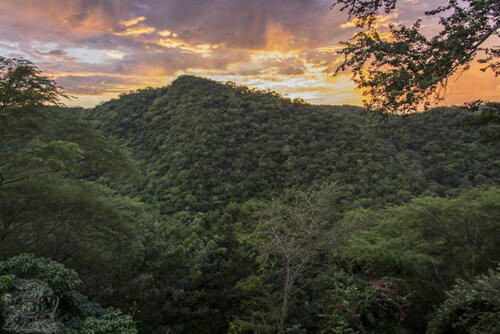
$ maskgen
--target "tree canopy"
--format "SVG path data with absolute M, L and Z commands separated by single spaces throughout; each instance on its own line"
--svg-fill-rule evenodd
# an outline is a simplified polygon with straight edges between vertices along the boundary
M 482 140 L 499 129 L 496 124 L 462 126 L 468 119 L 462 108 L 441 108 L 400 118 L 389 114 L 382 123 L 364 108 L 308 105 L 276 94 L 184 75 L 164 88 L 150 88 L 124 95 L 89 110 L 64 108 L 42 104 L 10 105 L 0 110 L 0 174 L 4 177 L 0 185 L 0 327 L 14 328 L 26 297 L 41 296 L 49 307 L 58 306 L 40 326 L 62 329 L 55 333 L 240 333 L 420 333 L 433 328 L 439 333 L 456 324 L 467 330 L 495 328 L 473 321 L 462 321 L 461 313 L 472 319 L 495 319 L 495 297 L 482 308 L 476 301 L 498 292 L 497 277 L 492 280 L 483 277 L 499 260 L 500 184 L 500 145 Z M 458 304 L 464 301 L 471 311 L 463 313 Z M 482 293 L 470 296 L 479 286 Z M 497 103 L 486 107 L 498 111 Z
M 461 108 L 441 108 L 403 118 L 390 115 L 382 125 L 365 109 L 354 107 L 315 106 L 292 101 L 275 94 L 184 75 L 165 88 L 140 90 L 100 105 L 84 115 L 96 122 L 105 134 L 115 136 L 130 149 L 139 161 L 145 181 L 128 191 L 140 194 L 143 200 L 159 209 L 162 221 L 143 236 L 136 279 L 124 291 L 141 291 L 132 299 L 141 328 L 152 332 L 207 333 L 274 333 L 281 331 L 293 333 L 352 330 L 357 327 L 421 332 L 425 322 L 415 320 L 429 315 L 432 308 L 444 299 L 443 291 L 436 297 L 430 293 L 413 296 L 411 290 L 435 285 L 433 273 L 413 286 L 415 276 L 404 274 L 412 268 L 404 267 L 399 271 L 359 272 L 364 263 L 353 257 L 355 243 L 345 253 L 331 241 L 336 229 L 361 230 L 367 228 L 359 222 L 368 208 L 378 212 L 386 206 L 402 205 L 406 215 L 395 215 L 393 231 L 411 218 L 418 222 L 409 227 L 407 233 L 420 243 L 438 249 L 442 237 L 434 243 L 426 240 L 429 218 L 411 216 L 413 206 L 404 206 L 412 198 L 422 196 L 441 212 L 448 212 L 465 205 L 451 200 L 470 187 L 480 187 L 478 200 L 443 222 L 450 230 L 457 227 L 452 223 L 467 211 L 475 214 L 469 217 L 480 222 L 479 213 L 489 205 L 487 188 L 498 184 L 500 177 L 497 158 L 500 147 L 494 143 L 482 144 L 480 139 L 497 129 L 493 124 L 483 127 L 462 127 L 466 114 Z M 375 235 L 388 252 L 365 249 L 364 254 L 373 255 L 372 261 L 385 268 L 405 260 L 397 257 L 401 249 L 397 239 L 383 233 L 381 228 Z M 421 264 L 426 270 L 432 267 L 427 253 L 408 250 L 408 263 Z M 494 221 L 491 228 L 478 235 L 482 243 L 494 250 Z M 458 253 L 436 255 L 443 264 L 449 258 L 465 260 L 465 254 Z M 448 269 L 445 287 L 451 287 L 450 277 L 463 276 L 460 270 Z M 370 217 L 366 220 L 379 225 L 389 220 Z M 318 191 L 318 185 L 323 183 L 331 192 Z M 284 252 L 278 247 L 280 240 L 289 247 Z M 342 314 L 336 314 L 337 302 L 342 304 Z M 357 297 L 349 285 L 363 293 Z M 346 275 L 333 275 L 343 269 Z M 486 269 L 478 265 L 477 274 Z M 498 217 L 498 211 L 492 211 L 491 216 Z
M 110 308 L 105 309 L 96 303 L 92 303 L 83 295 L 76 290 L 82 282 L 77 273 L 57 262 L 27 254 L 20 254 L 5 261 L 0 261 L 0 299 L 4 302 L 0 304 L 0 326 L 9 332 L 18 333 L 60 333 L 68 334 L 85 333 L 90 334 L 94 333 L 137 334 L 135 326 L 130 316 L 122 314 L 119 310 Z M 34 302 L 32 307 L 41 312 L 50 310 L 56 313 L 48 319 L 42 317 L 29 321 L 24 321 L 23 317 L 27 315 L 25 308 L 28 307 L 27 300 Z
M 366 106 L 378 112 L 404 114 L 413 112 L 421 108 L 428 109 L 432 101 L 440 101 L 444 96 L 449 78 L 455 73 L 467 70 L 476 58 L 483 66 L 482 71 L 491 70 L 498 76 L 500 72 L 500 47 L 485 44 L 492 36 L 500 36 L 500 3 L 495 0 L 468 0 L 464 1 L 450 0 L 445 4 L 424 13 L 428 17 L 438 16 L 441 29 L 436 35 L 430 36 L 422 31 L 422 20 L 418 19 L 412 26 L 397 24 L 390 25 L 388 33 L 379 31 L 376 24 L 381 14 L 391 12 L 397 8 L 398 0 L 336 0 L 333 5 L 347 12 L 358 28 L 364 28 L 350 41 L 344 43 L 344 48 L 339 52 L 345 57 L 343 62 L 334 72 L 351 71 L 354 80 L 366 97 L 365 102 Z
M 7 64 L 4 83 L 0 89 L 2 95 L 7 97 L 0 111 L 0 254 L 0 271 L 0 286 L 5 286 L 8 291 L 2 291 L 2 298 L 12 289 L 21 291 L 30 288 L 46 290 L 50 288 L 57 292 L 75 294 L 67 289 L 61 292 L 49 280 L 64 278 L 68 285 L 78 281 L 65 276 L 68 270 L 46 259 L 30 256 L 15 256 L 26 252 L 52 259 L 77 269 L 85 278 L 85 285 L 81 288 L 91 292 L 97 286 L 117 289 L 120 283 L 114 277 L 125 268 L 130 258 L 137 231 L 147 223 L 155 221 L 150 215 L 153 211 L 135 199 L 119 195 L 109 184 L 121 180 L 132 180 L 136 166 L 129 151 L 118 145 L 116 141 L 95 130 L 94 124 L 82 119 L 77 110 L 64 109 L 50 104 L 58 104 L 62 93 L 53 81 L 46 78 L 29 62 L 2 58 L 3 64 Z M 105 310 L 79 295 L 63 299 L 70 303 L 81 304 L 82 310 L 68 308 L 68 312 L 82 313 L 80 315 L 58 314 L 67 329 L 64 333 L 98 333 L 113 332 L 112 327 L 124 324 L 131 328 L 130 333 L 136 332 L 129 317 L 114 309 Z M 4 310 L 0 308 L 0 322 L 8 321 L 7 328 L 16 327 L 16 307 L 26 307 L 17 304 Z M 31 277 L 21 277 L 20 272 L 29 268 L 33 271 Z M 40 276 L 42 269 L 47 269 L 44 277 Z M 122 332 L 118 326 L 114 333 Z
M 9 107 L 36 106 L 48 104 L 56 105 L 60 104 L 61 98 L 68 97 L 60 87 L 51 79 L 43 75 L 41 71 L 31 62 L 22 58 L 9 58 L 0 56 L 0 110 Z

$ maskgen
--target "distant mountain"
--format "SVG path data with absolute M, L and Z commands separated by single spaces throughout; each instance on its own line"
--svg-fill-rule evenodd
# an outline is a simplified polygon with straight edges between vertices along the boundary
M 500 145 L 479 143 L 479 139 L 487 131 L 488 127 L 461 127 L 460 123 L 466 112 L 458 108 L 439 108 L 424 114 L 417 114 L 405 117 L 389 116 L 382 118 L 362 108 L 351 106 L 315 106 L 284 98 L 274 92 L 253 90 L 248 88 L 191 76 L 181 76 L 167 87 L 155 89 L 150 88 L 127 94 L 98 106 L 89 112 L 87 117 L 98 121 L 99 126 L 106 134 L 115 136 L 130 148 L 143 165 L 145 180 L 139 191 L 145 200 L 159 204 L 161 211 L 167 214 L 185 210 L 194 211 L 208 211 L 222 207 L 230 202 L 241 202 L 254 198 L 268 198 L 288 187 L 306 187 L 316 182 L 333 181 L 344 187 L 350 195 L 346 205 L 350 208 L 362 206 L 381 206 L 391 203 L 401 203 L 419 194 L 444 195 L 456 188 L 485 184 L 497 184 L 500 180 Z

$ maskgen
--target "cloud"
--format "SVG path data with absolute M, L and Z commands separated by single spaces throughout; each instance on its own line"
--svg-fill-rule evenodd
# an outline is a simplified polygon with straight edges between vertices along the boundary
M 361 99 L 347 73 L 332 80 L 332 74 L 341 59 L 337 52 L 340 48 L 340 41 L 347 40 L 355 33 L 344 14 L 330 9 L 331 0 L 147 0 L 18 0 L 0 2 L 0 51 L 2 55 L 28 57 L 72 94 L 81 98 L 70 103 L 94 103 L 130 90 L 146 86 L 158 86 L 167 84 L 178 75 L 186 73 L 206 76 L 219 80 L 230 80 L 257 88 L 270 88 L 293 97 L 301 97 L 315 103 L 360 103 Z M 411 23 L 426 10 L 434 6 L 437 1 L 401 1 L 401 9 L 391 16 L 385 16 L 378 22 L 385 27 L 391 22 Z M 496 94 L 499 79 L 491 79 L 480 90 L 489 96 Z M 426 27 L 431 33 L 435 28 L 435 22 L 425 21 Z
M 68 75 L 57 78 L 57 83 L 64 87 L 69 94 L 84 95 L 97 95 L 109 93 L 120 93 L 125 87 L 138 84 L 141 82 L 136 78 L 132 78 L 115 76 L 97 75 L 99 76 L 76 75 Z
M 37 55 L 41 57 L 45 57 L 56 58 L 63 59 L 61 60 L 72 62 L 77 60 L 77 58 L 69 56 L 68 55 L 66 51 L 59 49 L 54 49 L 47 52 L 45 52 L 34 49 L 33 52 Z
M 145 20 L 147 19 L 143 16 L 139 16 L 141 17 L 137 17 L 127 20 L 121 20 L 120 19 L 119 24 L 125 27 L 128 27 L 136 25 L 136 24 Z
M 137 25 L 130 27 L 128 27 L 122 31 L 118 31 L 114 32 L 115 35 L 122 36 L 127 36 L 132 35 L 134 36 L 146 34 L 151 34 L 155 32 L 157 30 L 153 27 L 151 27 L 146 25 L 140 24 L 142 25 Z

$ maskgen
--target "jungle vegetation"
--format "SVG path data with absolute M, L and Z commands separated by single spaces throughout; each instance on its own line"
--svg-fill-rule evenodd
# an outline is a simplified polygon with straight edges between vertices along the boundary
M 403 116 L 375 114 L 363 108 L 348 106 L 315 106 L 274 93 L 183 75 L 167 87 L 141 89 L 89 109 L 58 107 L 61 90 L 41 73 L 28 71 L 34 64 L 3 58 L 1 89 L 4 104 L 0 109 L 0 320 L 3 326 L 13 314 L 9 299 L 23 283 L 42 282 L 62 299 L 55 319 L 59 333 L 472 333 L 494 333 L 499 330 L 500 194 L 500 145 L 495 141 L 482 139 L 497 136 L 500 127 L 492 122 L 475 125 L 464 121 L 475 112 L 459 107 L 437 108 L 424 113 Z M 45 83 L 32 93 L 22 85 L 24 77 L 36 77 Z M 488 103 L 487 108 L 500 110 L 499 103 Z M 25 71 L 18 76 L 10 75 L 17 69 Z

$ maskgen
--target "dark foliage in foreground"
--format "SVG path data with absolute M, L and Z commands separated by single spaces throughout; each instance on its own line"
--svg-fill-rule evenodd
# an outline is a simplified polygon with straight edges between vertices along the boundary
M 0 173 L 13 182 L 0 184 L 0 262 L 25 251 L 53 259 L 77 271 L 82 281 L 81 291 L 97 304 L 92 304 L 102 312 L 86 324 L 102 328 L 91 333 L 105 333 L 130 321 L 117 311 L 106 316 L 104 307 L 115 306 L 134 318 L 140 333 L 290 333 L 425 332 L 426 321 L 452 309 L 453 285 L 458 278 L 468 282 L 495 266 L 499 260 L 500 182 L 500 146 L 495 141 L 481 142 L 484 137 L 499 130 L 494 124 L 464 126 L 464 119 L 471 114 L 459 108 L 443 108 L 405 118 L 376 116 L 358 107 L 313 106 L 283 98 L 272 92 L 264 92 L 193 77 L 181 77 L 165 88 L 140 90 L 103 104 L 92 110 L 65 110 L 42 107 L 27 110 L 16 107 L 0 110 L 0 121 L 10 129 L 0 140 Z M 0 289 L 5 288 L 23 265 L 18 261 L 19 267 L 0 272 Z M 436 319 L 429 328 L 441 328 Z M 47 261 L 30 257 L 30 263 Z M 494 283 L 487 291 L 499 291 Z M 433 309 L 448 299 L 433 315 Z

